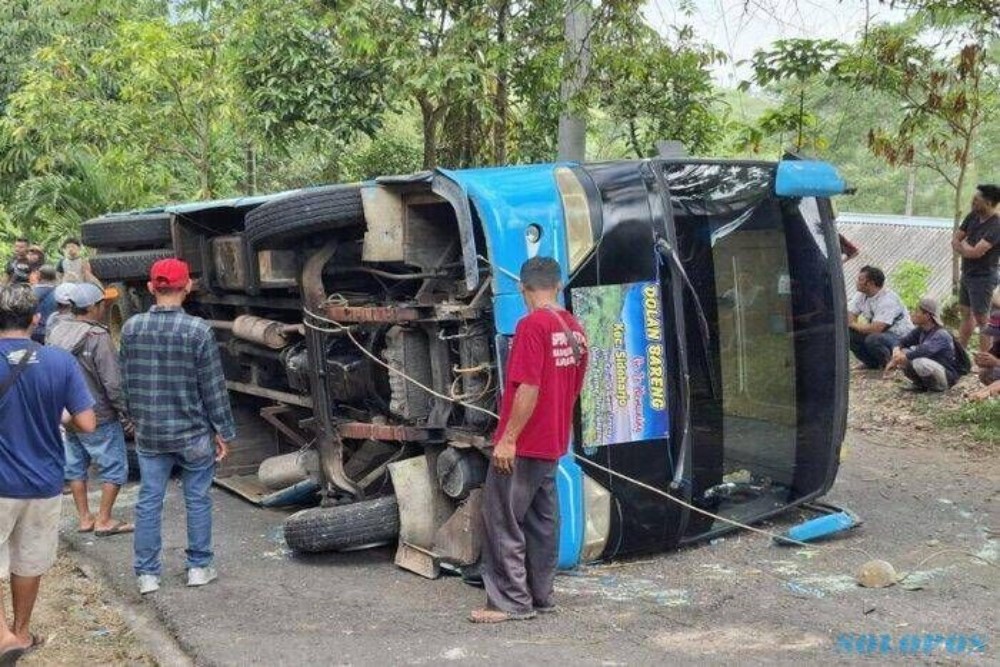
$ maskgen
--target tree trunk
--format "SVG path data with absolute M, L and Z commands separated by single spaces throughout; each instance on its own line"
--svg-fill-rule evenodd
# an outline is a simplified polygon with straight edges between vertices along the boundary
M 213 199 L 215 195 L 214 186 L 214 166 L 212 160 L 212 152 L 211 131 L 207 117 L 203 126 L 203 133 L 201 139 L 201 151 L 199 163 L 201 186 L 201 193 L 200 197 L 206 199 Z
M 909 169 L 909 170 L 904 213 L 905 216 L 909 217 L 913 215 L 913 207 L 915 195 L 916 181 L 916 169 L 912 164 Z
M 213 146 L 210 128 L 207 127 L 208 123 L 206 123 L 205 135 L 201 158 L 202 183 L 203 197 L 207 199 L 214 199 L 216 195 L 215 186 L 215 167 L 213 163 Z
M 974 135 L 972 130 L 965 137 L 962 152 L 960 156 L 958 177 L 956 181 L 953 208 L 953 232 L 958 231 L 962 218 L 962 201 L 964 184 L 967 174 Z M 960 256 L 956 253 L 952 253 L 952 295 L 958 295 L 960 279 Z
M 959 175 L 956 183 L 954 200 L 953 205 L 953 232 L 958 231 L 962 220 L 961 209 L 961 205 L 962 189 L 964 184 L 966 165 L 960 165 Z M 952 294 L 957 296 L 960 282 L 960 268 L 961 258 L 959 254 L 952 252 Z
M 802 148 L 803 136 L 804 112 L 804 87 L 799 94 L 798 126 L 796 149 L 796 153 L 801 153 Z
M 507 164 L 507 130 L 509 111 L 508 82 L 509 74 L 506 61 L 504 61 L 497 74 L 497 87 L 494 101 L 496 117 L 494 122 L 493 143 L 493 164 L 498 165 Z M 498 8 L 497 27 L 497 43 L 502 51 L 507 47 L 507 23 L 509 12 L 509 2 L 503 0 Z
M 423 136 L 423 169 L 432 169 L 436 167 L 437 155 L 437 125 L 438 117 L 437 110 L 425 99 L 418 100 L 421 111 Z
M 584 115 L 571 109 L 571 104 L 582 89 L 589 74 L 590 56 L 588 39 L 589 5 L 572 0 L 566 1 L 565 35 L 565 60 L 564 65 L 565 77 L 562 83 L 560 97 L 563 108 L 559 119 L 558 138 L 558 160 L 585 161 L 586 147 L 586 119 Z
M 216 196 L 216 158 L 214 154 L 215 144 L 212 123 L 217 109 L 211 106 L 202 109 L 202 155 L 204 186 L 204 197 L 213 200 Z M 210 54 L 209 65 L 213 81 L 216 75 L 217 53 L 214 49 Z
M 640 159 L 644 157 L 638 137 L 638 133 L 635 118 L 629 118 L 628 121 L 629 143 L 634 153 L 636 158 Z
M 470 167 L 475 163 L 477 150 L 476 152 L 477 143 L 476 140 L 477 116 L 472 101 L 466 103 L 463 114 L 464 122 L 463 143 L 461 160 L 460 164 L 464 168 Z M 483 144 L 487 143 L 484 139 Z
M 493 162 L 497 165 L 506 164 L 508 160 L 507 139 L 509 112 L 508 84 L 507 80 L 508 74 L 505 70 L 500 73 L 498 78 L 495 104 L 497 117 L 494 122 L 494 149 Z
M 256 195 L 258 187 L 257 178 L 257 155 L 254 146 L 252 142 L 248 142 L 245 147 L 245 175 L 244 194 L 251 196 Z

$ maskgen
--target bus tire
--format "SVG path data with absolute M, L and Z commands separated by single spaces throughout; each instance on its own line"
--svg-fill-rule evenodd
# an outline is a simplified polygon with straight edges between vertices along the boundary
M 126 321 L 133 316 L 144 312 L 147 308 L 137 290 L 122 282 L 118 282 L 108 286 L 118 292 L 118 297 L 109 303 L 106 323 L 116 350 L 119 347 L 122 329 Z
M 390 543 L 397 539 L 400 528 L 398 506 L 395 496 L 384 496 L 378 498 L 329 507 L 320 507 L 303 510 L 288 517 L 284 524 L 284 535 L 286 543 L 293 551 L 311 553 L 352 550 Z
M 84 246 L 107 250 L 121 250 L 141 248 L 161 248 L 171 244 L 171 215 L 164 213 L 144 214 L 100 217 L 84 222 L 81 227 L 81 240 Z
M 148 280 L 149 270 L 157 260 L 174 257 L 174 250 L 166 249 L 101 254 L 90 258 L 91 269 L 95 276 L 103 282 L 127 281 L 140 279 Z
M 360 185 L 327 186 L 296 193 L 268 202 L 247 213 L 245 220 L 245 236 L 252 247 L 280 247 L 314 234 L 354 227 L 363 228 L 365 224 Z

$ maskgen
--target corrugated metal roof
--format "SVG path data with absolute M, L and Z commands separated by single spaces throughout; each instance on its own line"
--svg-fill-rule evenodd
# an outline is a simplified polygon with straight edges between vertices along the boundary
M 950 219 L 944 227 L 919 225 L 845 222 L 842 216 L 838 216 L 837 230 L 859 248 L 859 254 L 844 265 L 845 280 L 849 293 L 853 293 L 854 278 L 861 267 L 867 265 L 875 266 L 885 271 L 890 288 L 893 273 L 903 261 L 909 260 L 930 266 L 931 272 L 927 293 L 940 301 L 947 299 L 951 294 L 952 249 L 950 243 L 952 232 Z
M 837 216 L 837 223 L 880 224 L 892 224 L 912 227 L 951 228 L 953 224 L 952 220 L 948 218 L 883 214 L 873 213 L 840 212 Z

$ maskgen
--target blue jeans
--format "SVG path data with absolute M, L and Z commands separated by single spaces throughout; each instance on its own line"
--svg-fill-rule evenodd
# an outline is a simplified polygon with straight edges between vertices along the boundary
M 159 576 L 162 570 L 160 555 L 162 546 L 161 523 L 164 498 L 171 471 L 176 464 L 182 470 L 182 481 L 187 517 L 187 568 L 206 567 L 213 562 L 212 539 L 212 501 L 210 491 L 215 469 L 215 448 L 211 437 L 203 436 L 196 439 L 184 450 L 171 453 L 159 453 L 137 452 L 141 476 L 141 483 L 138 500 L 135 510 L 134 567 L 136 575 L 150 574 Z
M 68 481 L 86 480 L 88 469 L 92 461 L 97 463 L 102 483 L 123 486 L 128 478 L 128 464 L 124 431 L 120 423 L 112 421 L 99 425 L 93 433 L 79 433 L 67 429 L 64 442 L 65 458 L 64 479 Z
M 850 329 L 850 349 L 858 359 L 870 369 L 880 369 L 885 367 L 891 357 L 893 348 L 899 343 L 900 338 L 894 334 L 887 332 L 876 334 L 864 334 L 852 329 Z

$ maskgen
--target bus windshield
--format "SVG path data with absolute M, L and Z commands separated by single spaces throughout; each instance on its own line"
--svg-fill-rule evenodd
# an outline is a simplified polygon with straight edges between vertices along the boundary
M 815 199 L 777 198 L 773 193 L 773 169 L 761 165 L 731 164 L 665 165 L 674 224 L 683 263 L 709 321 L 710 337 L 702 341 L 689 294 L 686 312 L 692 399 L 692 501 L 729 519 L 747 520 L 765 515 L 818 490 L 826 482 L 834 408 L 835 318 L 829 246 Z M 693 516 L 688 535 L 694 536 L 726 527 L 722 522 Z

